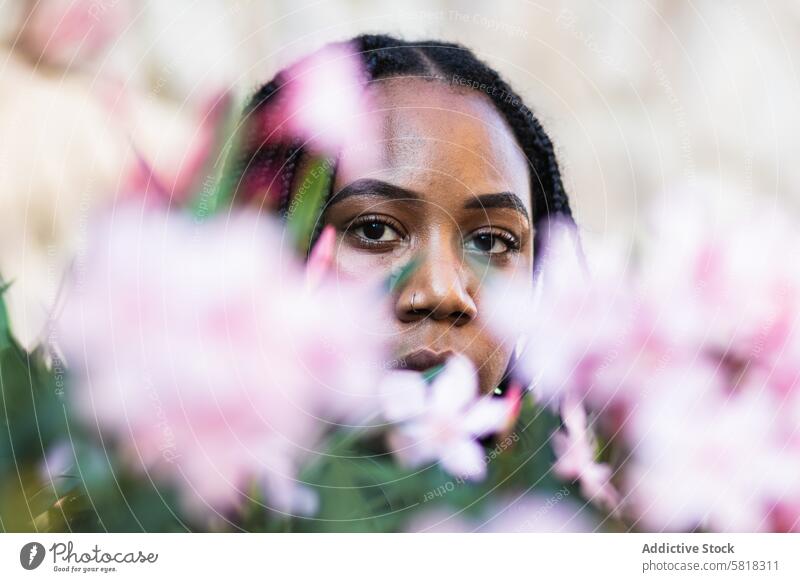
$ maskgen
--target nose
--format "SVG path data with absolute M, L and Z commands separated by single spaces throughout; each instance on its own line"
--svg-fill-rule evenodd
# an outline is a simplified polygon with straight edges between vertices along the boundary
M 469 274 L 464 268 L 462 260 L 452 252 L 441 249 L 438 253 L 429 248 L 426 256 L 420 258 L 420 263 L 398 295 L 396 306 L 396 315 L 401 322 L 414 322 L 427 318 L 450 321 L 453 325 L 462 326 L 477 317 L 477 306 L 469 288 Z

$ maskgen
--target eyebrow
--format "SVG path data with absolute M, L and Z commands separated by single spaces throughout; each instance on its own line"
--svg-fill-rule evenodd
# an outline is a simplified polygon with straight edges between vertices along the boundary
M 416 192 L 380 180 L 372 179 L 361 179 L 353 182 L 343 188 L 332 196 L 328 203 L 329 207 L 335 204 L 343 201 L 353 196 L 364 196 L 379 197 L 388 200 L 400 200 L 418 203 L 422 201 L 421 196 Z
M 464 208 L 469 209 L 478 209 L 483 210 L 489 208 L 507 208 L 515 210 L 522 214 L 529 223 L 528 212 L 522 200 L 517 195 L 512 192 L 500 192 L 496 193 L 477 195 L 465 203 Z
M 416 204 L 422 202 L 422 198 L 417 192 L 378 179 L 359 179 L 346 186 L 332 196 L 328 203 L 328 207 L 354 196 L 365 196 L 378 197 L 388 200 L 396 200 L 409 201 Z M 520 213 L 530 222 L 527 209 L 520 197 L 511 192 L 500 192 L 476 195 L 464 204 L 464 209 L 475 209 L 484 210 L 490 208 L 506 208 L 515 210 Z

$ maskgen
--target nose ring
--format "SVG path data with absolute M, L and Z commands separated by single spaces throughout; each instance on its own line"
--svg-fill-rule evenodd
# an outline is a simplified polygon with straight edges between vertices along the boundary
M 415 291 L 412 295 L 411 302 L 411 309 L 412 311 L 416 311 L 414 303 L 415 303 L 415 299 L 416 293 Z

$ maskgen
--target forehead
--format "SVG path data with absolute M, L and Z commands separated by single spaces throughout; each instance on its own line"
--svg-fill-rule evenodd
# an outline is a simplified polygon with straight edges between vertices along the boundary
M 525 202 L 529 215 L 531 210 L 528 164 L 508 124 L 487 95 L 461 87 L 450 86 L 446 82 L 409 78 L 395 78 L 373 82 L 369 88 L 373 126 L 379 129 L 374 146 L 378 161 L 370 170 L 370 177 L 383 179 L 419 192 L 425 196 L 455 195 L 459 197 L 512 190 Z M 337 186 L 341 187 L 362 176 L 350 174 L 345 169 L 345 174 L 337 177 Z

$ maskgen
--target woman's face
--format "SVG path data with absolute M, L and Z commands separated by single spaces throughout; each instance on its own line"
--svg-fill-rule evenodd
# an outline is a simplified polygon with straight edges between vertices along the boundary
M 451 353 L 460 352 L 469 357 L 478 369 L 481 389 L 486 393 L 499 384 L 508 364 L 512 347 L 501 344 L 489 333 L 481 306 L 480 287 L 492 270 L 530 279 L 533 256 L 533 236 L 528 165 L 508 125 L 486 94 L 450 87 L 443 83 L 409 78 L 396 78 L 373 84 L 371 90 L 380 140 L 373 144 L 379 163 L 368 171 L 349 169 L 347 163 L 340 166 L 323 220 L 340 232 L 334 263 L 340 275 L 367 280 L 388 277 L 416 259 L 417 263 L 409 278 L 394 291 L 392 335 L 399 367 L 422 370 L 443 362 Z

